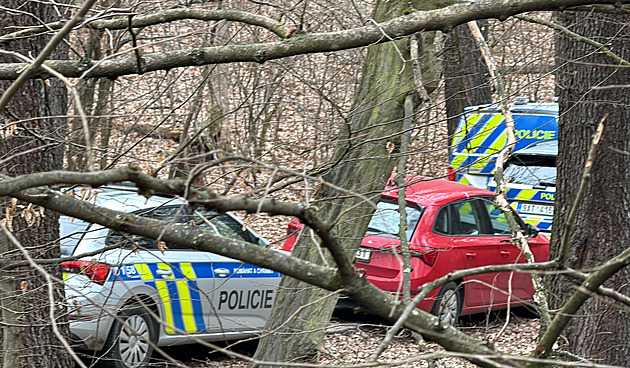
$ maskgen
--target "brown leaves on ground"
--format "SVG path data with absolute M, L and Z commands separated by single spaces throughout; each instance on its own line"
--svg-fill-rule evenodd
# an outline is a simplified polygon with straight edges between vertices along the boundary
M 384 338 L 389 326 L 376 322 L 374 317 L 362 316 L 349 321 L 343 320 L 331 321 L 327 329 L 327 335 L 322 347 L 321 360 L 322 366 L 333 365 L 341 365 L 356 366 L 366 363 Z M 428 367 L 427 361 L 422 358 L 424 354 L 439 352 L 442 357 L 434 360 L 435 368 L 474 367 L 474 365 L 461 358 L 452 357 L 434 342 L 418 343 L 409 331 L 402 331 L 393 339 L 392 343 L 379 360 L 383 367 L 390 366 L 409 368 L 414 367 Z M 516 317 L 512 316 L 505 330 L 495 344 L 495 349 L 509 354 L 520 355 L 528 354 L 536 348 L 536 337 L 540 325 L 539 320 Z M 486 341 L 493 341 L 505 323 L 505 318 L 490 317 L 489 321 L 478 315 L 469 319 L 463 318 L 460 329 L 474 337 Z M 197 357 L 187 361 L 185 357 L 177 357 L 190 367 L 199 368 L 221 367 L 244 368 L 248 367 L 248 362 L 237 358 L 232 358 L 221 354 L 211 353 L 208 349 L 208 356 L 202 359 Z M 251 346 L 244 351 L 238 352 L 252 356 L 256 346 Z M 199 345 L 199 349 L 207 349 Z

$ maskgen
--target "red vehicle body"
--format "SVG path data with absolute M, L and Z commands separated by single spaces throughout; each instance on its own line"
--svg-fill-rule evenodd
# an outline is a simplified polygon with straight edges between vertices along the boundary
M 510 242 L 511 232 L 502 212 L 494 207 L 492 201 L 493 193 L 470 186 L 443 180 L 409 177 L 406 195 L 408 222 L 407 239 L 412 256 L 411 289 L 413 294 L 420 286 L 454 271 L 483 266 L 519 263 L 525 263 L 525 258 L 521 251 Z M 474 275 L 445 285 L 439 290 L 434 290 L 418 307 L 435 314 L 450 313 L 446 318 L 451 323 L 456 323 L 458 316 L 505 307 L 508 303 L 516 305 L 532 300 L 534 291 L 530 274 L 526 272 L 503 272 Z M 355 268 L 364 270 L 368 280 L 382 290 L 392 293 L 400 293 L 402 289 L 402 257 L 399 250 L 398 224 L 399 220 L 396 187 L 388 186 L 382 196 L 379 208 L 375 213 L 355 259 Z M 514 213 L 522 226 L 530 236 L 529 245 L 537 262 L 547 261 L 549 252 L 549 239 L 523 223 L 518 214 Z M 289 226 L 290 237 L 285 242 L 284 250 L 291 250 L 298 237 L 297 230 L 303 226 L 295 219 Z M 441 313 L 441 308 L 452 309 Z M 389 229 L 384 229 L 383 224 L 388 224 Z M 450 300 L 442 302 L 448 296 Z

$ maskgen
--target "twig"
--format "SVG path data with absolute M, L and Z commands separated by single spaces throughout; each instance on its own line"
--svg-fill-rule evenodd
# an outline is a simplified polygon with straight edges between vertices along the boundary
M 572 38 L 579 42 L 585 43 L 598 49 L 604 54 L 611 58 L 619 65 L 630 66 L 630 62 L 626 60 L 614 53 L 607 47 L 603 44 L 597 42 L 591 38 L 585 37 L 574 32 L 565 27 L 564 27 L 559 24 L 538 18 L 521 15 L 517 15 L 515 18 L 532 23 L 536 23 L 544 25 L 557 31 L 560 33 Z M 592 89 L 603 89 L 600 87 L 595 87 Z
M 505 118 L 506 127 L 505 130 L 507 141 L 506 145 L 501 150 L 495 162 L 495 170 L 494 179 L 496 183 L 495 196 L 495 204 L 504 214 L 512 231 L 515 245 L 522 251 L 528 263 L 535 262 L 535 260 L 523 231 L 517 222 L 507 200 L 505 193 L 505 183 L 503 179 L 503 166 L 516 144 L 515 125 L 510 108 L 508 104 L 501 76 L 498 72 L 497 66 L 493 59 L 487 44 L 476 22 L 476 20 L 468 23 L 471 32 L 478 44 L 483 57 L 486 62 L 492 80 L 495 84 L 495 88 L 500 99 L 502 112 Z M 531 277 L 535 292 L 535 297 L 539 302 L 543 329 L 550 324 L 551 318 L 544 287 L 539 274 L 535 272 L 531 272 Z
M 564 232 L 557 260 L 561 267 L 566 268 L 570 257 L 570 244 L 572 236 L 572 232 L 579 208 L 586 193 L 587 186 L 591 176 L 592 167 L 597 149 L 598 146 L 603 133 L 604 123 L 607 119 L 608 115 L 607 113 L 600 122 L 594 135 L 585 165 L 580 186 L 576 195 L 575 200 L 572 206 L 564 226 Z
M 133 21 L 134 14 L 129 14 L 128 17 L 128 30 L 130 34 L 132 41 L 132 48 L 133 48 L 136 59 L 137 69 L 138 74 L 141 75 L 143 74 L 142 67 L 142 59 L 140 54 L 140 50 L 138 49 L 136 36 L 133 30 L 132 23 L 132 19 Z
M 548 357 L 552 352 L 552 347 L 566 326 L 575 314 L 597 289 L 614 274 L 623 268 L 627 267 L 630 262 L 630 248 L 627 248 L 620 254 L 608 261 L 594 272 L 582 283 L 578 289 L 569 299 L 558 312 L 551 324 L 540 340 L 539 345 L 536 349 L 537 355 L 544 357 Z
M 57 303 L 54 296 L 53 283 L 50 274 L 34 261 L 27 251 L 7 228 L 4 223 L 0 222 L 0 228 L 4 234 L 19 250 L 27 260 L 29 264 L 29 266 L 33 268 L 44 277 L 48 289 L 49 309 L 49 315 L 52 329 L 54 334 L 58 339 L 76 363 L 83 368 L 88 368 L 77 355 L 59 329 L 56 321 L 55 310 Z
M 59 32 L 55 34 L 40 53 L 7 89 L 0 98 L 0 113 L 2 113 L 12 98 L 23 85 L 37 73 L 39 69 L 52 53 L 59 43 L 61 43 L 70 32 L 76 24 L 78 24 L 97 0 L 87 0 L 78 12 L 74 14 L 72 18 L 67 22 Z

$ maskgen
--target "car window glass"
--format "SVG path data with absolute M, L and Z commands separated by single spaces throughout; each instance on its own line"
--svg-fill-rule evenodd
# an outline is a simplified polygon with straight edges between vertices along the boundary
M 134 214 L 164 221 L 179 223 L 190 223 L 194 222 L 194 218 L 190 213 L 190 209 L 182 205 L 177 206 L 163 206 L 155 208 L 142 210 L 133 212 Z M 111 230 L 105 242 L 105 246 L 118 245 L 122 245 L 125 247 L 138 247 L 142 249 L 157 249 L 156 241 L 152 239 L 147 238 L 120 231 Z M 167 249 L 185 249 L 187 248 L 173 243 L 165 243 Z
M 439 233 L 444 234 L 452 235 L 453 233 L 450 227 L 449 220 L 449 207 L 451 206 L 446 206 L 441 209 L 437 216 L 435 226 L 435 231 Z
M 397 203 L 384 201 L 377 204 L 377 208 L 372 217 L 368 226 L 368 234 L 375 234 L 382 235 L 393 238 L 399 238 L 398 234 L 399 230 L 400 220 L 399 207 Z M 407 230 L 406 232 L 407 240 L 410 241 L 414 231 L 422 215 L 422 211 L 420 208 L 413 206 L 407 206 L 405 209 L 407 216 Z
M 61 256 L 70 256 L 90 224 L 79 219 L 66 216 L 60 216 L 60 234 Z
M 459 229 L 452 229 L 457 232 L 454 235 L 466 236 L 477 235 L 481 234 L 481 218 L 478 212 L 478 207 L 473 205 L 474 201 L 464 201 L 462 202 L 454 203 L 453 206 L 457 221 L 456 220 Z
M 489 216 L 491 224 L 491 230 L 493 235 L 511 235 L 511 229 L 506 217 L 504 213 L 500 208 L 496 207 L 492 201 L 488 199 L 483 201 Z
M 211 231 L 225 237 L 257 244 L 256 240 L 252 233 L 245 229 L 241 223 L 229 215 L 227 214 L 220 214 L 210 211 L 199 211 L 195 213 L 202 216 L 195 216 L 197 220 L 196 221 L 198 225 L 206 227 Z
M 243 230 L 243 225 L 228 214 L 218 214 L 212 211 L 197 211 L 193 214 L 187 206 L 163 206 L 161 207 L 133 212 L 135 214 L 170 222 L 201 226 L 215 234 L 238 240 L 250 242 L 257 244 L 256 239 L 247 229 Z M 121 244 L 126 247 L 138 247 L 142 249 L 157 249 L 156 241 L 152 239 L 142 237 L 123 232 L 112 230 L 106 240 L 106 246 L 117 244 Z M 165 247 L 168 249 L 188 249 L 187 247 L 168 242 Z

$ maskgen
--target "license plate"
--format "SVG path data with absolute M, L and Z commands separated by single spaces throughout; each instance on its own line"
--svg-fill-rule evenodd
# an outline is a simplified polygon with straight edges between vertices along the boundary
M 368 263 L 370 259 L 371 253 L 372 252 L 367 249 L 363 248 L 360 248 L 357 252 L 355 257 L 355 261 L 359 261 L 361 262 Z
M 549 205 L 528 204 L 522 203 L 518 205 L 517 211 L 519 212 L 535 214 L 553 216 L 554 212 L 554 207 Z

